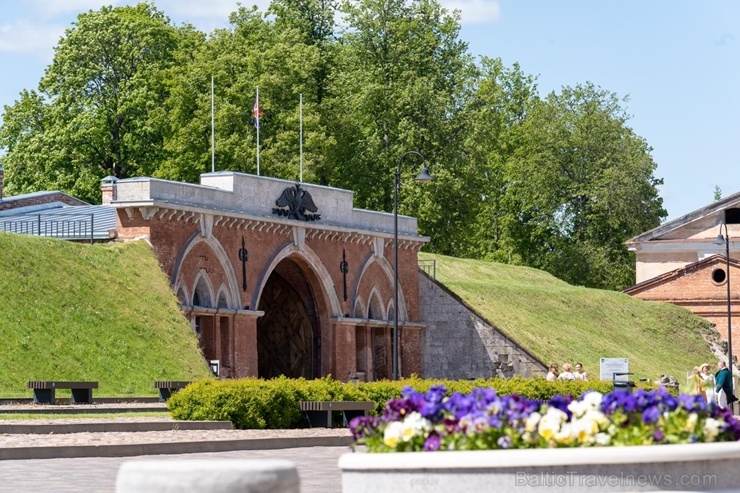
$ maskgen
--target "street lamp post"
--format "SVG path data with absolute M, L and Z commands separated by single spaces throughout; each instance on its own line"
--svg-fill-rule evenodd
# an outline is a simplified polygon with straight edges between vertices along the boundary
M 422 161 L 423 166 L 420 173 L 416 179 L 421 182 L 428 182 L 432 179 L 426 166 L 426 162 L 422 154 L 416 151 L 408 151 L 400 156 L 395 174 L 394 201 L 394 321 L 392 337 L 392 372 L 393 380 L 399 380 L 399 332 L 398 328 L 399 312 L 399 287 L 398 264 L 398 199 L 400 184 L 401 164 L 405 156 L 412 155 L 418 156 Z
M 728 368 L 733 376 L 732 380 L 734 383 L 733 357 L 732 352 L 732 333 L 731 310 L 731 299 L 730 276 L 729 235 L 726 222 L 723 221 L 720 226 L 719 233 L 714 243 L 718 245 L 724 244 L 726 251 L 726 286 L 727 294 L 726 298 L 727 304 L 727 323 L 728 345 Z M 724 225 L 725 236 L 722 235 L 722 228 Z

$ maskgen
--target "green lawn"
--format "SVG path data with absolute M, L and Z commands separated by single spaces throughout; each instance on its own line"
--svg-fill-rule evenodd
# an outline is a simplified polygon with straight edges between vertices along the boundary
M 671 304 L 642 301 L 621 293 L 572 286 L 542 271 L 534 269 L 491 262 L 420 253 L 419 259 L 436 259 L 436 280 L 455 293 L 491 323 L 547 363 L 582 362 L 590 376 L 598 378 L 600 358 L 629 358 L 629 371 L 636 373 L 634 377 L 656 379 L 662 374 L 672 375 L 684 383 L 686 371 L 704 362 L 716 363 L 704 337 L 717 339 L 718 335 L 708 322 L 685 309 Z
M 94 391 L 94 396 L 111 397 L 158 395 L 152 384 L 156 380 L 191 380 L 208 376 L 209 372 L 199 350 L 195 334 L 179 310 L 179 304 L 148 243 L 141 241 L 122 244 L 81 244 L 29 236 L 0 233 L 0 356 L 0 397 L 31 397 L 31 391 L 25 388 L 27 380 L 87 380 L 99 382 L 99 388 Z

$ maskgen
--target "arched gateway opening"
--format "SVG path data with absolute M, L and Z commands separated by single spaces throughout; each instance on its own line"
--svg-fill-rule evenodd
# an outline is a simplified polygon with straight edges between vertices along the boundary
M 266 314 L 257 321 L 258 376 L 262 378 L 270 378 L 282 375 L 293 378 L 303 377 L 309 379 L 320 375 L 320 329 L 314 293 L 308 280 L 298 264 L 292 260 L 286 259 L 278 264 L 268 279 L 261 295 L 258 309 Z

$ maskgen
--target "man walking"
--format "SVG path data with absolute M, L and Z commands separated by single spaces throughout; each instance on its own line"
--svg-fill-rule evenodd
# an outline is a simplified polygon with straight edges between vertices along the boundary
M 729 408 L 736 399 L 733 393 L 733 386 L 732 375 L 730 371 L 727 367 L 725 361 L 719 361 L 717 365 L 718 371 L 715 376 L 717 403 L 722 408 Z

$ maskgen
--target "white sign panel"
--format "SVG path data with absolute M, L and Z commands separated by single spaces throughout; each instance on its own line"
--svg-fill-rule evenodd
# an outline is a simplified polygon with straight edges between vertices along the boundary
M 605 380 L 612 381 L 614 378 L 614 373 L 628 373 L 628 358 L 600 358 L 600 380 Z M 616 379 L 619 380 L 629 380 L 629 376 L 625 375 L 620 377 L 619 374 Z

